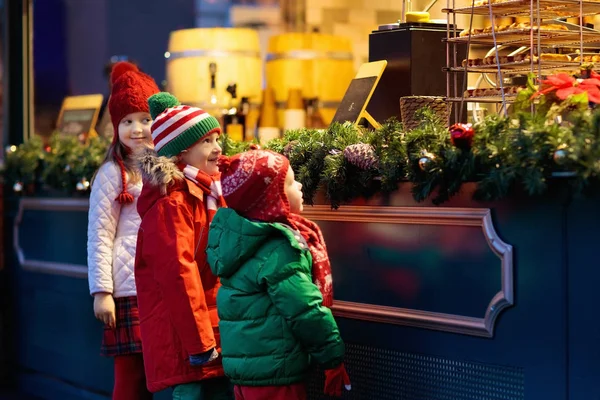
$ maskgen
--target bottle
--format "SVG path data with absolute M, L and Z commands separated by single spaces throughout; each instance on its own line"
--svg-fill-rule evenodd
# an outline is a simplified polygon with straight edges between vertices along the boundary
M 218 119 L 220 124 L 223 125 L 223 111 L 220 106 L 219 101 L 217 94 L 216 83 L 216 79 L 217 65 L 215 62 L 211 62 L 209 65 L 210 85 L 208 102 L 203 107 L 209 114 Z
M 210 89 L 209 93 L 210 99 L 210 104 L 214 107 L 216 108 L 218 104 L 217 94 L 216 91 L 216 78 L 217 66 L 215 62 L 211 62 L 209 65 L 210 83 Z
M 291 130 L 301 129 L 305 127 L 306 117 L 306 111 L 304 107 L 304 103 L 302 97 L 302 93 L 300 89 L 290 89 L 286 106 L 284 113 L 284 122 L 283 127 L 284 131 Z
M 306 127 L 312 129 L 323 129 L 328 128 L 324 121 L 318 109 L 318 98 L 311 98 L 307 99 L 306 106 Z
M 253 139 L 255 135 L 256 123 L 254 126 L 250 126 L 250 120 L 249 116 L 250 112 L 250 102 L 248 97 L 242 97 L 240 101 L 239 111 L 241 116 L 243 116 L 244 134 L 244 141 L 248 141 Z
M 245 122 L 245 117 L 242 113 L 240 107 L 236 107 L 237 91 L 237 83 L 231 83 L 226 89 L 230 96 L 230 105 L 223 117 L 223 129 L 230 139 L 240 142 L 244 140 Z
M 263 102 L 261 106 L 257 134 L 260 143 L 263 144 L 273 139 L 280 137 L 280 131 L 277 120 L 277 111 L 275 101 L 275 95 L 273 89 L 269 87 L 263 91 Z

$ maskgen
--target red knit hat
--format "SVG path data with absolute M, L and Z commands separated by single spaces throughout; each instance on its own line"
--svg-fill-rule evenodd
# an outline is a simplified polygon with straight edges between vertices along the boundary
M 246 218 L 269 222 L 286 222 L 290 211 L 289 202 L 284 190 L 284 185 L 289 166 L 289 161 L 285 156 L 268 150 L 252 150 L 229 157 L 221 159 L 220 164 L 221 174 L 221 183 L 224 197 L 228 206 Z
M 149 76 L 141 72 L 134 64 L 127 62 L 119 62 L 114 65 L 112 69 L 111 76 L 112 89 L 108 104 L 111 119 L 114 129 L 112 144 L 116 144 L 118 137 L 118 127 L 121 120 L 127 115 L 132 113 L 143 112 L 149 113 L 148 98 L 160 91 L 154 80 Z M 120 167 L 121 171 L 123 189 L 119 196 L 115 199 L 122 204 L 128 204 L 133 202 L 133 196 L 127 192 L 126 175 L 123 161 L 117 156 L 117 161 Z

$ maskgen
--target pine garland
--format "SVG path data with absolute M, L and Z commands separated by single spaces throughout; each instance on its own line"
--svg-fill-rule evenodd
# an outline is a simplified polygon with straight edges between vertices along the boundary
M 517 188 L 533 196 L 543 194 L 547 189 L 549 180 L 562 176 L 575 194 L 587 194 L 600 190 L 600 112 L 582 108 L 582 98 L 561 103 L 547 104 L 547 113 L 534 115 L 525 111 L 519 111 L 509 117 L 489 116 L 474 126 L 475 133 L 471 148 L 459 148 L 452 144 L 447 126 L 429 109 L 419 110 L 421 123 L 416 129 L 407 132 L 397 120 L 386 121 L 381 128 L 372 131 L 349 124 L 334 124 L 326 130 L 303 129 L 286 132 L 283 138 L 270 141 L 264 147 L 287 156 L 298 180 L 302 183 L 305 203 L 314 204 L 317 192 L 322 191 L 334 209 L 357 198 L 368 198 L 377 193 L 391 193 L 404 181 L 411 181 L 414 200 L 421 201 L 431 197 L 433 204 L 441 204 L 457 194 L 465 182 L 476 182 L 475 199 L 489 201 L 504 198 Z M 90 179 L 102 161 L 108 144 L 104 139 L 93 139 L 88 146 L 82 146 L 75 139 L 56 136 L 50 142 L 51 151 L 45 151 L 41 140 L 37 137 L 19 146 L 16 151 L 7 153 L 3 174 L 6 182 L 12 185 L 17 181 L 24 186 L 35 184 L 72 193 L 82 178 Z M 252 143 L 236 143 L 224 135 L 220 141 L 224 154 L 230 155 L 248 150 Z M 359 156 L 375 157 L 377 161 L 356 162 Z
M 109 141 L 105 138 L 98 137 L 90 138 L 88 144 L 83 145 L 74 137 L 66 137 L 54 133 L 45 145 L 41 137 L 37 136 L 17 147 L 15 151 L 7 151 L 4 166 L 2 173 L 7 183 L 13 186 L 17 183 L 25 188 L 32 188 L 26 190 L 27 194 L 35 194 L 30 192 L 58 191 L 67 195 L 76 191 L 77 183 L 83 181 L 90 181 L 104 159 L 108 147 Z M 84 191 L 90 188 L 86 187 Z
M 243 152 L 248 150 L 252 144 L 257 144 L 257 141 L 247 142 L 238 142 L 231 139 L 227 134 L 222 134 L 219 139 L 219 144 L 222 150 L 222 154 L 227 155 L 231 155 Z
M 101 164 L 104 159 L 108 145 L 108 140 L 101 138 L 91 138 L 88 145 L 84 146 L 80 143 L 76 137 L 62 137 L 58 135 L 53 135 L 49 141 L 50 151 L 45 154 L 44 161 L 43 170 L 41 174 L 41 182 L 51 189 L 69 193 L 76 190 L 77 183 L 83 180 L 91 181 L 94 174 Z

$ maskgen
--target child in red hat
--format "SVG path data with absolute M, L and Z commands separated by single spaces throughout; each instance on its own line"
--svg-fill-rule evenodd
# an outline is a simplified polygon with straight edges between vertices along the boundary
M 160 91 L 153 79 L 128 62 L 121 62 L 114 65 L 111 76 L 112 90 L 108 105 L 115 133 L 105 159 L 93 179 L 90 200 L 88 231 L 88 277 L 90 293 L 94 298 L 94 312 L 96 317 L 105 324 L 101 352 L 105 356 L 114 357 L 114 381 L 113 399 L 122 400 L 151 399 L 153 395 L 147 390 L 143 363 L 136 290 L 134 274 L 134 264 L 138 228 L 141 221 L 136 209 L 136 203 L 142 189 L 140 172 L 131 157 L 131 152 L 143 145 L 152 143 L 150 128 L 152 122 L 146 98 Z
M 219 209 L 212 222 L 207 249 L 208 260 L 214 273 L 220 277 L 222 285 L 217 296 L 224 370 L 235 385 L 235 395 L 237 400 L 306 400 L 305 379 L 313 360 L 322 365 L 326 373 L 325 394 L 340 396 L 344 385 L 349 390 L 350 383 L 343 364 L 344 346 L 336 323 L 328 306 L 333 302 L 330 265 L 321 231 L 316 224 L 299 215 L 303 208 L 301 184 L 296 182 L 287 158 L 277 153 L 261 150 L 252 150 L 221 161 L 223 195 L 229 208 Z

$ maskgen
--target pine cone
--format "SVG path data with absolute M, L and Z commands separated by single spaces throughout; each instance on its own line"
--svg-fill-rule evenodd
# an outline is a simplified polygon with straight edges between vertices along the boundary
M 284 146 L 282 153 L 285 157 L 289 158 L 290 154 L 295 146 L 298 144 L 298 140 L 293 140 Z
M 378 168 L 379 161 L 375 153 L 374 149 L 371 145 L 363 143 L 357 143 L 359 144 L 348 145 L 344 150 L 344 157 L 352 164 L 360 168 L 365 170 L 374 168 Z

